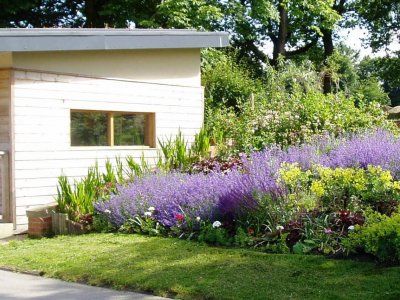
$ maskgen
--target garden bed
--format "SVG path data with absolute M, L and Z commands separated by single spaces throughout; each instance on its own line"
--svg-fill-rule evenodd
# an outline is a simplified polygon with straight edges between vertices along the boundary
M 388 131 L 376 130 L 365 133 L 339 138 L 321 137 L 310 143 L 283 149 L 273 145 L 262 151 L 255 151 L 240 157 L 239 163 L 232 164 L 231 168 L 211 170 L 210 164 L 198 164 L 196 171 L 201 173 L 159 172 L 145 175 L 118 187 L 117 192 L 106 199 L 100 199 L 95 205 L 95 218 L 108 221 L 114 228 L 124 232 L 176 237 L 225 246 L 252 247 L 275 253 L 346 255 L 350 253 L 373 254 L 380 263 L 400 263 L 400 248 L 397 241 L 400 237 L 400 214 L 399 210 L 400 196 L 400 140 Z M 201 172 L 204 165 L 206 172 Z

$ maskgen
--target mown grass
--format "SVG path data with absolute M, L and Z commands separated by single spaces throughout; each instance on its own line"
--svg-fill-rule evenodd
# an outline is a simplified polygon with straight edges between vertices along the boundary
M 0 247 L 0 267 L 22 271 L 41 272 L 48 276 L 76 282 L 83 282 L 93 285 L 149 292 L 159 295 L 187 299 L 376 299 L 400 299 L 400 267 L 381 268 L 370 262 L 360 262 L 348 260 L 332 260 L 320 256 L 280 255 L 265 254 L 249 250 L 216 248 L 182 240 L 129 235 L 107 234 L 91 234 L 80 236 L 61 236 L 56 238 L 15 242 Z

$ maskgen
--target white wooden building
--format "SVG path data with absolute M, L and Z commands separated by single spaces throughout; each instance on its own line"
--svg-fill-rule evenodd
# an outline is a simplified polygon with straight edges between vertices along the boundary
M 63 174 L 72 178 L 86 175 L 88 167 L 93 166 L 96 160 L 102 167 L 106 159 L 131 155 L 138 158 L 144 154 L 149 160 L 157 156 L 157 139 L 176 135 L 179 129 L 189 141 L 203 124 L 204 111 L 203 90 L 200 79 L 200 47 L 223 47 L 228 45 L 228 35 L 224 33 L 211 33 L 182 30 L 50 29 L 0 29 L 0 159 L 1 177 L 0 226 L 11 226 L 19 231 L 26 229 L 26 210 L 30 207 L 54 202 L 58 176 Z M 93 123 L 104 125 L 100 133 L 91 127 Z M 132 128 L 132 123 L 139 127 L 130 135 L 128 128 Z

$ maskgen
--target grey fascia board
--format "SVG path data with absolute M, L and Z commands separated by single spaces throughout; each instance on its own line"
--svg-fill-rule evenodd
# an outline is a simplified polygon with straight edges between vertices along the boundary
M 225 47 L 229 45 L 229 38 L 228 33 L 222 32 L 201 32 L 185 30 L 112 30 L 108 29 L 102 30 L 38 30 L 26 29 L 0 30 L 0 51 L 9 52 L 59 51 L 100 50 L 118 50 L 141 49 L 166 49 L 189 48 Z

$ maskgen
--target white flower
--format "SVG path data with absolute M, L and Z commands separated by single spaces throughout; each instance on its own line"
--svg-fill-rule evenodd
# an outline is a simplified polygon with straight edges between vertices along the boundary
M 148 210 L 150 212 L 152 212 L 156 209 L 153 207 L 149 207 Z
M 221 222 L 217 221 L 216 221 L 212 224 L 213 228 L 218 228 L 222 225 Z
M 280 225 L 278 225 L 277 227 L 276 225 L 276 230 L 280 231 L 284 229 L 284 227 Z
M 201 219 L 198 215 L 198 217 L 196 217 L 196 221 L 199 222 L 201 221 Z
M 111 214 L 111 211 L 107 209 L 104 211 L 104 212 L 108 214 Z
M 348 227 L 348 230 L 354 230 L 355 228 L 356 227 L 352 225 Z
M 143 214 L 146 216 L 151 216 L 152 214 L 152 212 L 148 211 Z

